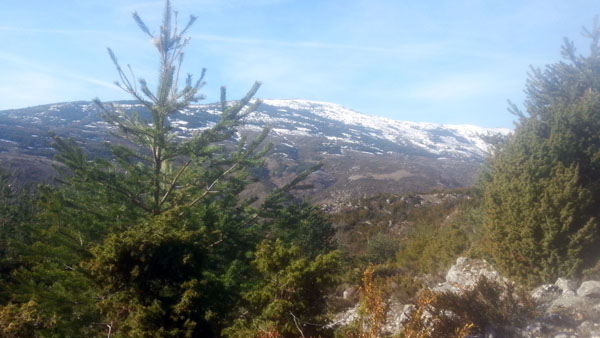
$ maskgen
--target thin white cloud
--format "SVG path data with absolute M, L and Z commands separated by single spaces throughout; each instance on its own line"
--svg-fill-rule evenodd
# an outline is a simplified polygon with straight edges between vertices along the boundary
M 203 34 L 192 34 L 191 38 L 211 42 L 219 42 L 250 45 L 259 45 L 265 47 L 285 47 L 309 49 L 318 49 L 341 50 L 396 55 L 408 57 L 419 57 L 443 54 L 447 49 L 446 43 L 399 44 L 386 47 L 333 43 L 329 43 L 313 41 L 287 41 L 264 39 L 230 37 L 226 36 Z
M 210 12 L 226 10 L 243 7 L 255 7 L 268 6 L 281 3 L 288 0 L 255 0 L 251 1 L 245 0 L 180 0 L 172 2 L 174 9 L 179 11 L 183 9 L 187 11 L 187 9 L 192 9 L 195 11 L 189 14 L 197 14 L 198 11 L 205 12 Z M 128 12 L 152 10 L 154 11 L 162 9 L 164 6 L 164 1 L 143 1 L 129 4 L 119 7 L 120 11 Z
M 0 87 L 0 109 L 17 108 L 39 104 L 43 104 L 58 101 L 60 97 L 64 97 L 64 91 L 68 90 L 75 93 L 75 89 L 69 81 L 65 81 L 47 74 L 33 71 L 24 71 L 17 74 L 4 74 L 10 78 L 10 82 L 4 82 Z
M 34 71 L 45 74 L 48 76 L 59 78 L 65 78 L 87 82 L 87 83 L 113 89 L 118 88 L 112 83 L 100 80 L 95 78 L 66 71 L 57 65 L 48 65 L 37 63 L 21 56 L 0 52 L 0 60 L 19 66 L 30 71 Z
M 99 30 L 84 30 L 62 29 L 49 29 L 29 28 L 9 26 L 0 26 L 0 31 L 12 32 L 25 33 L 36 33 L 57 34 L 61 34 L 70 35 L 79 34 L 102 33 L 106 33 Z
M 508 86 L 503 82 L 501 74 L 489 73 L 484 73 L 458 74 L 434 79 L 433 81 L 417 85 L 407 92 L 406 96 L 412 99 L 441 101 L 454 100 L 460 100 L 472 97 L 480 96 L 492 93 L 500 88 Z
M 118 96 L 121 92 L 119 88 L 112 83 L 100 80 L 94 77 L 68 71 L 57 65 L 42 64 L 17 55 L 0 52 L 0 71 L 3 75 L 3 79 L 0 85 L 0 109 L 14 108 L 52 102 L 72 100 L 89 99 L 102 93 L 105 95 Z
M 119 91 L 103 89 L 102 84 L 90 85 L 96 82 L 94 79 L 82 78 L 80 82 L 73 78 L 58 77 L 43 72 L 19 70 L 15 72 L 4 72 L 3 74 L 5 81 L 0 82 L 0 109 L 5 109 L 18 108 L 56 102 L 80 100 L 87 100 L 97 97 L 105 97 L 116 98 L 125 97 Z

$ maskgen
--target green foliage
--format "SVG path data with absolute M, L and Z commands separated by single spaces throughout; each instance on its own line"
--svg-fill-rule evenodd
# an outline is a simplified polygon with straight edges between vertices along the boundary
M 25 240 L 27 236 L 26 225 L 32 218 L 35 212 L 34 195 L 29 189 L 17 187 L 15 178 L 6 170 L 0 166 L 0 280 L 4 279 L 19 265 L 17 263 L 19 254 L 16 242 Z
M 216 337 L 248 308 L 257 319 L 267 321 L 286 334 L 309 322 L 323 323 L 326 306 L 325 294 L 336 281 L 339 252 L 333 251 L 333 229 L 318 208 L 295 200 L 290 193 L 311 171 L 307 170 L 286 186 L 276 190 L 260 204 L 244 190 L 270 147 L 265 145 L 266 129 L 252 140 L 242 136 L 236 146 L 233 138 L 240 123 L 261 101 L 252 99 L 259 86 L 257 82 L 241 100 L 228 103 L 224 87 L 221 92 L 221 119 L 212 127 L 199 132 L 189 139 L 177 138 L 171 128 L 168 117 L 203 97 L 198 94 L 204 74 L 195 82 L 189 75 L 183 82 L 178 79 L 184 48 L 190 39 L 183 35 L 195 20 L 193 16 L 182 29 L 176 22 L 177 17 L 167 0 L 159 34 L 154 35 L 136 13 L 134 19 L 144 33 L 151 37 L 161 59 L 157 90 L 150 90 L 145 80 L 135 78 L 131 69 L 124 71 L 111 49 L 109 53 L 120 77 L 119 86 L 137 100 L 142 109 L 128 115 L 116 105 L 97 102 L 106 121 L 114 126 L 121 141 L 106 145 L 112 155 L 110 159 L 89 158 L 74 140 L 54 137 L 60 185 L 40 187 L 35 218 L 27 219 L 19 213 L 20 201 L 0 205 L 0 213 L 12 215 L 0 236 L 3 242 L 16 242 L 14 252 L 2 251 L 2 268 L 11 273 L 1 285 L 0 336 L 71 337 L 76 336 L 147 337 Z M 12 191 L 0 184 L 0 198 L 12 198 Z M 26 222 L 20 237 L 16 235 L 20 221 Z M 326 332 L 312 327 L 305 332 Z M 286 276 L 284 285 L 277 276 Z
M 360 280 L 363 271 L 370 263 L 387 265 L 397 261 L 400 268 L 414 272 L 437 272 L 438 268 L 444 268 L 469 246 L 474 239 L 472 233 L 481 223 L 474 217 L 468 218 L 467 214 L 473 213 L 480 200 L 475 192 L 468 190 L 442 191 L 432 192 L 427 194 L 379 195 L 357 201 L 351 206 L 345 208 L 331 217 L 337 229 L 336 238 L 340 244 L 347 269 L 347 278 L 349 282 L 356 283 Z M 440 246 L 446 256 L 440 257 Z M 398 260 L 399 251 L 402 256 Z M 427 250 L 431 255 L 424 254 Z
M 49 197 L 47 188 L 40 187 L 39 195 L 36 200 L 27 199 L 28 208 L 32 213 L 27 217 L 20 220 L 5 248 L 9 254 L 4 257 L 3 266 L 11 267 L 3 277 L 3 282 L 0 286 L 2 301 L 0 308 L 0 316 L 7 320 L 0 325 L 0 335 L 12 336 L 53 337 L 76 336 L 81 334 L 92 336 L 105 330 L 102 326 L 91 324 L 102 320 L 94 306 L 94 298 L 99 293 L 89 276 L 79 267 L 79 262 L 86 253 L 87 243 L 82 242 L 81 232 L 74 228 L 67 227 L 59 212 L 63 205 L 57 200 Z M 36 204 L 39 211 L 34 213 Z
M 399 239 L 394 236 L 389 235 L 384 233 L 378 233 L 367 239 L 366 252 L 366 259 L 370 262 L 377 264 L 381 264 L 389 261 L 394 259 L 399 249 L 400 243 Z
M 590 268 L 583 271 L 583 278 L 587 280 L 600 280 L 600 259 L 596 264 L 596 265 Z
M 470 244 L 465 231 L 456 225 L 447 225 L 441 228 L 429 227 L 421 227 L 413 231 L 407 240 L 403 241 L 403 245 L 397 253 L 398 264 L 413 271 L 417 271 L 421 273 L 442 273 L 455 261 L 457 257 L 464 253 Z
M 274 239 L 279 239 L 288 244 L 292 243 L 297 246 L 308 257 L 314 257 L 321 253 L 325 253 L 334 249 L 335 247 L 333 239 L 335 232 L 329 220 L 327 220 L 323 213 L 318 207 L 305 202 L 290 202 L 289 200 L 284 204 L 278 203 L 278 204 L 263 206 L 261 215 L 266 219 L 262 226 L 267 237 Z
M 9 304 L 0 309 L 0 332 L 3 337 L 11 338 L 24 337 L 36 337 L 35 331 L 45 322 L 37 313 L 37 303 L 33 300 L 26 303 L 18 305 L 13 304 Z M 48 326 L 50 326 L 54 323 L 44 323 Z
M 99 333 L 106 332 L 104 325 L 100 324 L 101 318 L 96 310 L 94 305 L 97 292 L 87 275 L 79 269 L 59 264 L 50 259 L 45 259 L 29 268 L 23 267 L 14 272 L 8 287 L 11 294 L 10 302 L 0 308 L 0 336 L 29 337 L 56 337 L 95 336 Z M 47 255 L 51 257 L 53 253 L 46 250 Z
M 179 88 L 179 69 L 183 56 L 183 50 L 189 40 L 184 34 L 194 21 L 193 16 L 180 31 L 169 3 L 165 0 L 165 10 L 159 34 L 153 36 L 138 15 L 134 14 L 135 21 L 146 34 L 150 35 L 160 56 L 161 64 L 156 92 L 151 91 L 143 79 L 137 80 L 122 69 L 113 51 L 108 51 L 121 79 L 118 85 L 141 103 L 145 111 L 128 115 L 112 104 L 105 105 L 97 101 L 105 120 L 115 126 L 128 143 L 108 145 L 113 156 L 111 161 L 98 159 L 89 161 L 74 141 L 54 138 L 63 175 L 68 178 L 60 189 L 48 189 L 48 202 L 42 214 L 53 227 L 59 226 L 71 238 L 81 238 L 79 264 L 99 287 L 100 302 L 96 306 L 116 336 L 183 336 L 216 335 L 241 292 L 239 285 L 243 262 L 249 263 L 245 253 L 253 248 L 255 235 L 246 232 L 256 224 L 248 215 L 252 211 L 236 197 L 249 180 L 245 168 L 257 165 L 269 147 L 258 149 L 266 136 L 266 131 L 248 143 L 243 136 L 235 150 L 223 142 L 229 141 L 243 117 L 254 109 L 259 102 L 249 102 L 260 85 L 255 84 L 245 97 L 232 104 L 228 103 L 223 88 L 221 95 L 221 119 L 216 125 L 185 140 L 177 139 L 169 124 L 169 116 L 202 97 L 198 94 L 204 74 L 195 82 L 189 75 L 183 88 Z M 62 241 L 56 245 L 68 249 L 69 243 Z
M 421 276 L 416 276 L 412 273 L 402 273 L 389 278 L 385 285 L 387 285 L 386 293 L 389 294 L 391 298 L 400 303 L 403 304 L 413 303 L 416 299 L 417 294 L 424 287 L 424 282 Z
M 600 199 L 600 96 L 597 92 L 600 87 L 600 50 L 598 46 L 600 27 L 596 26 L 586 34 L 591 40 L 590 55 L 577 57 L 573 44 L 566 40 L 563 50 L 565 61 L 547 66 L 544 70 L 533 69 L 529 77 L 526 91 L 528 96 L 526 103 L 528 115 L 513 109 L 520 118 L 514 133 L 490 161 L 490 171 L 485 186 L 486 224 L 491 252 L 499 268 L 505 273 L 527 283 L 553 282 L 559 276 L 570 277 L 579 276 L 583 269 L 594 264 L 600 256 L 600 228 L 598 203 Z
M 243 317 L 235 321 L 234 325 L 224 331 L 225 336 L 236 337 L 255 337 L 273 330 L 283 337 L 314 336 L 323 336 L 328 335 L 328 330 L 324 327 L 327 322 L 325 315 L 327 294 L 337 282 L 339 262 L 339 252 L 335 251 L 317 255 L 313 259 L 307 258 L 298 245 L 287 245 L 281 240 L 272 241 L 265 240 L 258 246 L 252 265 L 261 275 L 257 285 L 244 294 L 246 312 Z
M 0 228 L 4 235 L 14 234 L 18 225 L 23 222 L 29 220 L 33 212 L 32 194 L 25 188 L 21 188 L 17 186 L 16 179 L 6 170 L 0 165 Z
M 199 300 L 205 296 L 207 282 L 202 277 L 207 237 L 201 232 L 173 228 L 160 223 L 135 226 L 122 233 L 110 235 L 104 242 L 93 249 L 94 259 L 88 263 L 87 269 L 96 277 L 104 281 L 103 291 L 106 295 L 99 305 L 107 320 L 116 323 L 115 328 L 120 336 L 140 336 L 154 331 L 156 336 L 172 337 L 183 336 L 190 336 L 199 323 L 205 324 L 203 318 L 210 305 Z M 203 303 L 204 307 L 189 308 Z

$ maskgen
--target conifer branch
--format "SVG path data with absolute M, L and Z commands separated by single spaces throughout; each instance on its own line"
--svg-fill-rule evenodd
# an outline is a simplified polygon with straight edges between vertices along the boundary
M 143 204 L 143 202 L 138 199 L 136 195 L 131 193 L 131 192 L 121 188 L 118 186 L 114 184 L 109 180 L 104 181 L 104 183 L 109 189 L 122 195 L 129 199 L 129 201 L 143 210 L 147 212 L 151 212 L 153 210 L 152 209 Z
M 173 179 L 169 186 L 169 187 L 161 199 L 158 205 L 162 205 L 167 199 L 170 195 L 177 184 L 179 179 L 181 175 L 189 166 L 192 162 L 191 160 L 188 160 L 179 170 L 175 177 Z
M 197 17 L 193 15 L 190 15 L 187 25 L 184 28 L 180 33 L 180 35 L 182 35 L 186 33 L 186 32 L 193 24 L 197 19 Z
M 191 202 L 188 206 L 188 207 L 192 207 L 212 191 L 213 187 L 223 178 L 229 174 L 232 171 L 241 163 L 241 159 L 237 161 L 231 166 L 222 173 L 209 185 L 207 187 L 203 193 Z
M 147 34 L 150 38 L 154 38 L 154 36 L 150 31 L 137 12 L 134 12 L 132 15 L 134 19 L 134 20 L 143 32 Z

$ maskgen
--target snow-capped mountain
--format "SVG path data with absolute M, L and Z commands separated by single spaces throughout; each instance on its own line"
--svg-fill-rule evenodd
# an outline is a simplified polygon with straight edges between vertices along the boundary
M 490 151 L 490 145 L 487 138 L 506 135 L 511 131 L 500 128 L 489 129 L 471 125 L 443 125 L 439 124 L 399 121 L 362 114 L 333 103 L 303 100 L 264 100 L 258 110 L 247 117 L 245 129 L 259 130 L 266 125 L 272 127 L 272 135 L 284 138 L 291 137 L 317 137 L 322 139 L 323 145 L 340 153 L 351 150 L 381 155 L 389 152 L 406 153 L 418 153 L 431 156 L 470 159 L 481 159 Z M 185 117 L 175 116 L 170 122 L 185 134 L 204 127 L 189 128 L 190 117 L 206 119 L 201 113 L 218 114 L 216 107 L 199 105 L 182 111 Z
M 253 133 L 267 126 L 271 128 L 270 138 L 275 147 L 267 162 L 268 176 L 271 184 L 282 184 L 299 169 L 318 161 L 324 162 L 323 169 L 312 176 L 318 193 L 312 194 L 323 200 L 330 200 L 374 193 L 463 186 L 471 182 L 479 165 L 490 148 L 489 140 L 508 135 L 508 129 L 489 129 L 467 125 L 446 125 L 400 121 L 365 115 L 332 103 L 302 100 L 264 100 L 257 110 L 245 117 L 245 124 L 239 133 Z M 89 151 L 102 155 L 107 153 L 102 143 L 109 138 L 109 125 L 101 120 L 98 108 L 92 102 L 70 102 L 13 110 L 0 111 L 0 161 L 15 164 L 27 171 L 27 176 L 33 180 L 37 169 L 39 177 L 50 175 L 40 168 L 50 163 L 52 155 L 48 131 L 80 141 Z M 177 137 L 185 138 L 216 123 L 219 118 L 218 105 L 193 105 L 170 117 L 170 123 Z M 125 111 L 138 111 L 143 114 L 143 107 L 133 102 L 123 101 L 114 103 Z M 24 163 L 35 162 L 34 168 Z
M 274 126 L 273 132 L 284 137 L 288 135 L 322 137 L 328 141 L 340 144 L 341 150 L 350 149 L 376 154 L 410 150 L 417 151 L 440 157 L 469 158 L 483 158 L 490 149 L 490 145 L 485 139 L 489 137 L 508 134 L 510 130 L 501 128 L 491 129 L 468 125 L 446 125 L 400 121 L 365 115 L 332 103 L 302 100 L 265 100 L 259 110 L 248 118 L 249 123 L 255 125 L 269 124 Z

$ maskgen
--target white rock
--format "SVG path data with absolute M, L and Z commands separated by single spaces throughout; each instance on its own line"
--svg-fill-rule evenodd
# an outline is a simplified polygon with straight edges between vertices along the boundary
M 353 285 L 354 286 L 350 286 L 343 291 L 343 299 L 350 300 L 355 300 L 358 296 L 359 289 L 358 287 Z
M 495 269 L 484 260 L 480 259 L 471 259 L 463 257 L 459 257 L 456 262 L 456 264 L 451 267 L 446 276 L 446 282 L 461 289 L 467 289 L 473 287 L 478 281 L 481 276 L 485 276 L 487 279 L 502 283 L 508 282 L 508 280 L 500 275 Z
M 573 292 L 575 291 L 577 287 L 577 283 L 575 281 L 563 278 L 558 278 L 555 284 L 558 287 L 562 290 L 563 294 L 569 291 Z
M 549 312 L 558 312 L 564 310 L 578 311 L 583 310 L 590 310 L 593 304 L 590 300 L 585 297 L 575 296 L 561 296 L 555 300 L 551 303 L 548 309 Z
M 406 323 L 410 318 L 412 314 L 416 309 L 417 308 L 415 305 L 411 304 L 407 304 L 405 305 L 404 306 L 402 312 L 399 318 L 399 322 L 402 324 Z
M 359 304 L 356 304 L 355 306 L 343 312 L 336 314 L 334 320 L 327 325 L 327 327 L 332 328 L 343 326 L 347 326 L 355 320 L 359 318 Z
M 584 321 L 578 326 L 577 330 L 581 337 L 600 337 L 600 327 L 597 323 L 593 323 L 589 321 Z
M 386 318 L 382 329 L 384 333 L 389 334 L 400 331 L 402 329 L 402 325 L 400 319 L 402 312 L 403 305 L 398 303 L 393 303 L 389 305 L 388 310 L 386 314 Z
M 582 283 L 580 287 L 577 290 L 577 295 L 582 297 L 593 298 L 600 298 L 600 282 L 598 281 L 587 281 Z
M 431 289 L 433 292 L 440 293 L 449 292 L 456 293 L 460 293 L 462 290 L 456 286 L 452 285 L 447 282 L 443 283 L 441 283 Z

